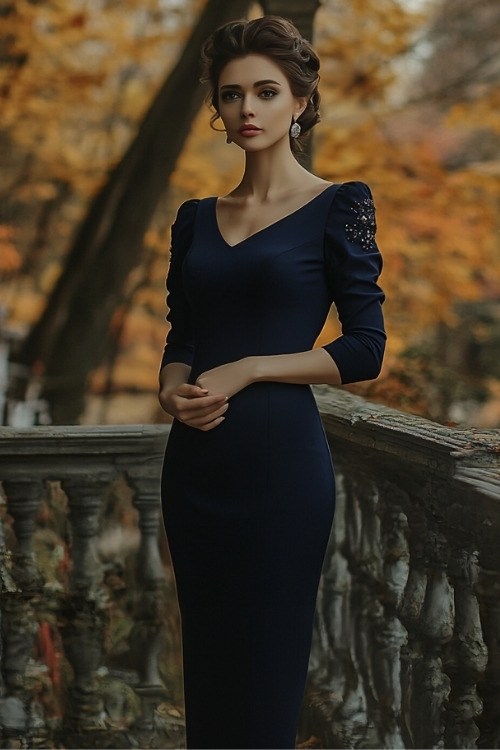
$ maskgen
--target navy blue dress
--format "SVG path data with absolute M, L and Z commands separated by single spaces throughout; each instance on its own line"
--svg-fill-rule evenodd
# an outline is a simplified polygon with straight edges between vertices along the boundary
M 335 484 L 330 452 L 310 386 L 259 381 L 232 397 L 224 423 L 207 433 L 174 420 L 167 446 L 162 477 L 163 516 L 175 572 L 182 622 L 187 741 L 190 748 L 293 748 L 307 671 L 316 595 L 334 510 Z M 170 330 L 161 366 L 175 361 L 191 365 L 190 383 L 207 369 L 251 355 L 274 355 L 310 350 L 322 328 L 333 301 L 342 325 L 342 336 L 325 347 L 339 367 L 343 383 L 375 378 L 379 372 L 385 341 L 381 306 L 384 296 L 377 283 L 382 261 L 375 243 L 375 219 L 370 191 L 362 182 L 330 186 L 304 206 L 232 247 L 226 243 L 218 229 L 215 198 L 188 201 L 180 207 L 172 232 L 171 264 L 167 281 Z

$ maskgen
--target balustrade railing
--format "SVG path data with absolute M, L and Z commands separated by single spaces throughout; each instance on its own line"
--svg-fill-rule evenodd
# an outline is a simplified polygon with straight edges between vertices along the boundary
M 1 641 L 0 726 L 2 747 L 34 746 L 49 747 L 122 747 L 145 746 L 179 747 L 182 743 L 182 723 L 159 674 L 159 657 L 165 638 L 166 600 L 169 593 L 159 549 L 159 477 L 168 428 L 163 426 L 131 427 L 45 427 L 25 429 L 0 428 L 0 477 L 3 486 L 4 512 L 0 518 L 0 593 Z M 129 504 L 128 515 L 136 513 L 140 539 L 120 551 L 122 562 L 111 559 L 101 538 L 106 491 L 120 479 L 122 503 Z M 113 630 L 126 628 L 124 667 L 113 656 L 109 641 L 114 638 Z M 50 575 L 50 558 L 43 554 L 43 530 L 50 536 L 46 542 L 59 562 L 55 575 Z M 59 537 L 52 526 L 54 510 L 63 514 Z M 115 519 L 115 531 L 120 540 L 119 519 Z M 52 504 L 54 495 L 60 499 L 59 509 Z M 114 515 L 111 501 L 107 513 Z
M 315 389 L 335 463 L 338 489 L 336 518 L 319 595 L 309 679 L 299 737 L 311 747 L 464 748 L 500 746 L 500 542 L 500 437 L 497 431 L 482 432 L 442 426 L 364 401 L 339 390 Z M 159 540 L 159 477 L 168 426 L 40 427 L 29 429 L 0 428 L 0 474 L 4 499 L 0 511 L 0 747 L 183 747 L 183 732 L 180 699 L 179 639 L 172 582 Z
M 500 432 L 441 426 L 423 419 L 363 401 L 347 393 L 318 388 L 316 394 L 335 464 L 338 488 L 336 518 L 322 577 L 308 685 L 301 730 L 303 737 L 316 736 L 320 747 L 449 748 L 500 747 Z

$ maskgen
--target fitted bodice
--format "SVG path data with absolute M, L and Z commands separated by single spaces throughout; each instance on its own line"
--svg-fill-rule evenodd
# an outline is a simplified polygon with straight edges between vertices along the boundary
M 311 349 L 323 326 L 331 301 L 325 269 L 323 250 L 323 229 L 333 189 L 329 188 L 303 207 L 233 246 L 228 245 L 220 233 L 216 218 L 216 199 L 211 198 L 199 203 L 193 240 L 183 267 L 183 283 L 192 313 L 195 344 L 192 376 L 223 363 L 246 356 L 288 353 Z

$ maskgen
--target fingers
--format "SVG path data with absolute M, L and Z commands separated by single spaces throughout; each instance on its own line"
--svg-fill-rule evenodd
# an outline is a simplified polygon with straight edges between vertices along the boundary
M 197 399 L 193 407 L 193 401 L 183 399 L 183 402 L 178 409 L 176 415 L 179 420 L 190 426 L 196 427 L 200 429 L 207 429 L 209 425 L 213 427 L 220 423 L 229 406 L 227 399 L 224 396 L 222 405 L 219 398 L 216 402 L 213 397 L 207 397 L 202 399 Z M 208 402 L 204 405 L 201 405 L 201 401 Z
M 228 397 L 224 394 L 209 394 L 208 390 L 196 384 L 183 383 L 171 390 L 165 387 L 160 390 L 159 397 L 160 404 L 166 412 L 180 421 L 201 429 L 211 429 L 221 423 L 224 414 L 228 407 Z
M 213 412 L 222 407 L 227 406 L 228 400 L 226 396 L 220 395 L 215 396 L 205 396 L 197 398 L 188 398 L 176 396 L 176 400 L 177 410 L 183 419 L 194 417 L 205 416 Z
M 194 384 L 182 384 L 170 396 L 172 408 L 168 411 L 180 421 L 188 425 L 204 431 L 208 431 L 219 425 L 224 419 L 224 415 L 228 408 L 228 397 L 222 394 L 208 395 L 208 390 Z
M 196 398 L 204 396 L 208 394 L 208 390 L 203 388 L 200 386 L 193 384 L 183 383 L 185 384 L 180 385 L 176 392 L 177 395 L 187 398 Z
M 228 399 L 225 394 L 212 394 L 208 395 L 208 390 L 196 385 L 187 384 L 183 384 L 176 390 L 175 395 L 184 399 L 188 399 L 190 404 L 191 408 L 196 409 L 200 406 L 209 406 L 220 402 L 224 402 Z
M 209 431 L 221 424 L 224 420 L 225 418 L 226 417 L 222 416 L 206 424 L 198 426 L 194 425 L 189 425 L 195 427 L 203 431 Z
M 192 426 L 197 426 L 201 427 L 214 421 L 225 415 L 229 406 L 227 402 L 217 409 L 212 409 L 208 410 L 203 413 L 194 415 L 190 415 L 183 421 Z

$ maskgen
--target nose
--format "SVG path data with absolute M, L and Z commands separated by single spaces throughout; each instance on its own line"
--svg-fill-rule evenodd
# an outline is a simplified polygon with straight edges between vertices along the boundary
M 247 95 L 243 97 L 241 105 L 241 116 L 244 118 L 250 117 L 255 115 L 255 109 L 253 104 L 251 95 Z

